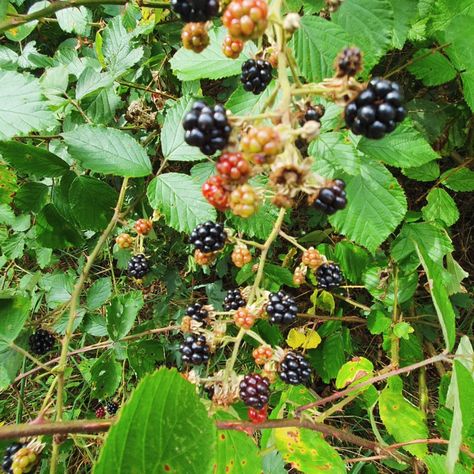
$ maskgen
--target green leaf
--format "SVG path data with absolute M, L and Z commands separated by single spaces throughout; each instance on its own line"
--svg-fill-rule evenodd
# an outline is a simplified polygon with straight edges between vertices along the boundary
M 89 24 L 92 20 L 92 15 L 90 11 L 83 6 L 78 7 L 74 7 L 61 10 L 55 13 L 59 25 L 62 30 L 69 33 L 75 32 L 79 35 L 87 35 L 90 29 Z
M 340 369 L 337 375 L 336 382 L 336 388 L 341 389 L 351 384 L 360 382 L 359 379 L 368 375 L 372 375 L 374 368 L 372 362 L 367 359 L 363 357 L 355 357 L 350 361 L 344 364 Z
M 123 104 L 120 98 L 114 91 L 113 87 L 101 89 L 98 93 L 89 96 L 83 100 L 83 104 L 86 109 L 86 113 L 94 123 L 98 124 L 107 125 L 114 120 L 114 115 L 119 107 L 123 105 Z
M 141 340 L 128 345 L 127 354 L 131 368 L 133 369 L 139 378 L 142 378 L 149 373 L 154 372 L 159 363 L 165 360 L 164 346 L 159 341 L 153 340 Z
M 362 282 L 362 277 L 369 260 L 369 255 L 367 251 L 349 241 L 345 240 L 344 241 L 338 242 L 335 247 L 335 260 L 337 261 L 341 268 L 345 277 L 353 283 L 358 284 Z
M 132 467 L 135 473 L 155 472 L 201 474 L 209 472 L 215 449 L 216 430 L 213 423 L 208 417 L 207 412 L 195 392 L 195 387 L 184 379 L 177 371 L 163 368 L 153 374 L 146 376 L 139 384 L 128 401 L 121 409 L 119 421 L 113 425 L 108 434 L 98 462 L 94 469 L 94 474 L 108 474 L 112 465 L 115 474 L 130 474 Z
M 201 191 L 200 186 L 196 184 L 190 176 L 179 173 L 166 173 L 155 178 L 149 183 L 147 193 L 148 199 L 152 207 L 163 213 L 169 226 L 179 231 L 186 232 L 190 232 L 199 224 L 209 220 L 215 220 L 216 216 L 216 211 L 203 197 Z
M 463 85 L 464 96 L 466 101 L 472 112 L 474 110 L 474 69 L 470 69 L 472 70 L 461 72 L 461 78 Z
M 85 97 L 101 88 L 109 87 L 114 83 L 113 77 L 109 75 L 111 74 L 98 72 L 94 68 L 90 67 L 86 67 L 81 74 L 78 79 L 76 86 L 76 98 L 80 100 Z
M 450 189 L 455 191 L 462 192 L 474 191 L 474 171 L 464 167 L 462 168 L 458 168 L 455 170 L 449 170 L 442 174 L 440 179 L 446 187 Z
M 55 125 L 56 121 L 53 113 L 48 108 L 48 103 L 42 98 L 39 80 L 28 74 L 21 74 L 11 71 L 0 71 L 0 104 L 2 104 L 0 111 L 0 140 L 7 140 L 16 135 L 23 135 L 29 132 L 43 130 Z
M 345 32 L 342 27 L 333 22 L 328 21 L 316 16 L 304 16 L 301 20 L 300 28 L 294 33 L 291 44 L 294 51 L 297 64 L 304 77 L 309 81 L 313 81 L 318 82 L 325 78 L 332 76 L 334 71 L 333 64 L 338 53 L 351 42 L 350 38 Z
M 379 310 L 374 310 L 369 313 L 367 322 L 368 328 L 371 334 L 380 334 L 386 331 L 391 325 L 391 319 L 383 311 Z
M 432 260 L 425 248 L 420 245 L 416 242 L 414 242 L 415 247 L 426 274 L 432 298 L 441 327 L 447 350 L 453 349 L 456 335 L 455 330 L 455 313 L 446 288 L 443 283 L 442 274 L 442 267 Z
M 309 148 L 309 152 L 314 158 L 312 167 L 314 171 L 323 176 L 328 177 L 336 177 L 337 173 L 342 171 L 350 175 L 358 175 L 360 172 L 360 167 L 362 156 L 348 137 L 341 133 L 337 132 L 328 132 L 320 135 L 317 139 L 313 141 Z
M 345 235 L 355 242 L 364 246 L 372 252 L 396 229 L 406 212 L 407 205 L 404 193 L 397 181 L 383 165 L 372 160 L 364 160 L 361 164 L 361 175 L 346 177 L 346 190 L 348 197 L 348 203 L 345 209 L 332 216 L 330 220 L 336 231 Z
M 32 182 L 26 182 L 17 192 L 14 200 L 15 206 L 24 211 L 38 213 L 44 206 L 48 200 L 49 187 L 42 183 Z
M 391 254 L 393 258 L 399 262 L 409 257 L 412 253 L 416 252 L 415 243 L 424 249 L 430 259 L 436 262 L 441 263 L 444 256 L 448 253 L 453 251 L 453 246 L 449 237 L 443 228 L 433 223 L 428 223 L 423 222 L 419 223 L 409 223 L 404 225 L 398 237 L 393 241 Z
M 23 40 L 31 34 L 31 33 L 36 27 L 38 23 L 38 20 L 34 20 L 10 29 L 5 32 L 5 36 L 10 40 L 19 42 Z M 50 4 L 46 1 L 40 1 L 35 3 L 28 9 L 27 13 L 30 14 L 40 10 Z M 18 12 L 13 6 L 12 4 L 9 4 L 7 8 L 7 12 L 16 16 Z M 20 5 L 20 2 L 17 3 Z
M 262 112 L 263 108 L 275 89 L 276 85 L 276 81 L 273 80 L 261 94 L 256 95 L 245 90 L 241 83 L 231 95 L 225 105 L 227 109 L 231 111 L 235 115 L 256 115 Z
M 257 446 L 253 438 L 244 433 L 232 430 L 222 431 L 217 432 L 216 454 L 212 474 L 262 474 L 262 459 L 259 455 Z M 224 413 L 220 413 L 216 416 L 220 419 L 232 419 L 228 415 L 224 417 Z
M 455 354 L 461 357 L 453 362 L 453 371 L 445 405 L 453 410 L 453 419 L 448 448 L 446 465 L 448 473 L 453 473 L 459 456 L 459 449 L 462 443 L 463 435 L 467 434 L 474 418 L 474 377 L 473 373 L 474 365 L 473 361 L 474 353 L 472 346 L 467 336 L 464 335 Z
M 69 165 L 56 155 L 42 148 L 24 144 L 14 141 L 0 142 L 0 153 L 5 161 L 15 168 L 18 172 L 39 177 L 56 177 L 61 176 L 69 169 Z
M 440 169 L 439 164 L 437 160 L 434 160 L 417 167 L 411 167 L 402 169 L 402 173 L 409 178 L 415 180 L 425 182 L 434 181 L 439 177 L 440 173 Z
M 326 338 L 323 343 L 323 358 L 324 368 L 327 376 L 326 383 L 331 379 L 335 379 L 337 376 L 340 369 L 343 365 L 345 363 L 344 346 L 342 335 L 340 331 L 337 331 Z
M 393 327 L 393 332 L 396 337 L 401 338 L 407 340 L 409 339 L 409 335 L 414 332 L 414 328 L 408 323 L 403 321 L 398 323 Z
M 91 369 L 91 387 L 92 385 L 91 397 L 100 399 L 113 396 L 120 384 L 122 368 L 120 364 L 114 360 L 113 351 L 107 351 L 95 362 Z
M 127 32 L 122 23 L 122 18 L 117 16 L 109 21 L 103 33 L 103 46 L 102 50 L 107 68 L 111 75 L 115 78 L 120 76 L 139 61 L 142 57 L 144 52 L 143 47 L 133 45 L 133 34 Z
M 262 205 L 260 205 L 256 213 L 248 218 L 242 218 L 233 214 L 229 216 L 233 226 L 239 231 L 243 233 L 248 237 L 256 237 L 260 239 L 266 239 L 270 233 L 278 215 L 278 208 L 267 201 Z
M 189 96 L 183 97 L 168 109 L 164 122 L 161 135 L 161 146 L 164 157 L 169 160 L 176 161 L 190 161 L 203 160 L 205 157 L 197 147 L 192 147 L 185 143 L 184 138 L 185 133 L 182 124 L 185 115 L 190 108 L 195 99 Z
M 24 356 L 17 351 L 12 349 L 8 349 L 0 352 L 0 390 L 2 391 L 8 389 L 8 388 L 17 375 L 22 365 L 23 359 L 24 361 Z
M 88 309 L 92 311 L 98 309 L 107 302 L 110 297 L 112 293 L 112 281 L 110 277 L 104 277 L 96 280 L 87 291 L 86 300 L 86 304 Z
M 274 430 L 274 437 L 276 446 L 282 455 L 285 462 L 291 464 L 293 468 L 299 471 L 315 474 L 321 473 L 328 474 L 342 474 L 346 472 L 345 466 L 337 451 L 324 440 L 322 434 L 305 429 L 291 428 L 279 428 Z
M 240 74 L 242 64 L 248 59 L 253 56 L 256 50 L 255 46 L 251 41 L 247 42 L 239 58 L 234 60 L 226 57 L 222 51 L 222 43 L 228 31 L 223 27 L 218 28 L 212 28 L 209 32 L 210 44 L 205 50 L 198 54 L 183 47 L 179 49 L 170 61 L 171 66 L 175 75 L 182 81 L 191 81 L 197 79 L 219 79 Z
M 428 469 L 428 474 L 446 474 L 446 466 L 447 458 L 445 455 L 437 454 L 432 454 L 423 459 Z M 454 469 L 453 474 L 470 474 L 468 469 L 457 463 Z
M 394 376 L 388 380 L 387 386 L 382 391 L 379 398 L 379 410 L 380 416 L 388 432 L 393 436 L 396 441 L 401 443 L 419 439 L 423 439 L 428 438 L 428 429 L 424 412 L 417 408 L 404 398 L 402 394 L 403 382 L 399 376 Z M 420 458 L 424 458 L 427 454 L 428 450 L 426 444 L 417 444 L 402 447 L 403 449 Z
M 103 128 L 90 125 L 83 125 L 70 132 L 62 133 L 70 155 L 84 167 L 96 172 L 127 177 L 140 177 L 149 175 L 152 171 L 150 161 L 144 149 L 130 136 L 126 133 L 112 128 Z
M 390 0 L 352 0 L 347 2 L 343 2 L 341 6 L 332 17 L 333 22 L 341 26 L 350 38 L 348 44 L 355 44 L 364 51 L 364 63 L 367 71 L 373 67 L 378 59 L 388 50 L 391 44 L 391 37 L 394 27 L 394 13 Z
M 82 243 L 82 237 L 72 225 L 60 215 L 56 207 L 52 204 L 47 204 L 37 216 L 36 224 L 37 240 L 44 247 L 56 249 L 61 249 L 75 246 L 76 247 Z
M 74 179 L 69 189 L 69 197 L 72 213 L 82 229 L 100 231 L 106 228 L 113 215 L 115 206 L 118 196 L 116 191 L 106 183 L 98 179 L 87 176 L 79 176 Z M 95 204 L 91 213 L 91 202 Z
M 296 287 L 293 281 L 293 275 L 291 271 L 287 268 L 282 267 L 277 265 L 270 264 L 266 264 L 264 268 L 264 273 L 265 277 L 276 283 L 278 287 L 283 286 Z
M 137 290 L 126 294 L 119 295 L 113 298 L 111 303 L 107 310 L 107 328 L 110 338 L 115 341 L 119 340 L 126 336 L 133 326 L 136 318 L 144 303 L 142 292 Z
M 431 190 L 427 197 L 428 204 L 421 209 L 425 220 L 430 221 L 434 221 L 438 220 L 445 224 L 448 227 L 454 224 L 460 217 L 459 211 L 453 198 L 444 190 L 436 187 L 435 189 Z
M 413 23 L 418 16 L 418 7 L 417 2 L 413 2 L 412 0 L 389 0 L 394 12 L 394 24 L 392 42 L 393 46 L 398 49 L 402 49 L 406 41 L 411 24 Z
M 474 31 L 472 28 L 472 17 L 465 15 L 459 15 L 450 22 L 444 33 L 444 43 L 449 43 L 449 46 L 445 50 L 455 67 L 461 71 L 474 69 L 474 51 L 471 46 L 474 41 Z
M 382 140 L 374 140 L 363 138 L 359 141 L 358 149 L 370 157 L 383 162 L 391 166 L 403 167 L 404 168 L 416 167 L 437 159 L 438 155 L 420 133 L 413 127 L 413 123 L 409 120 L 405 120 L 393 133 L 387 135 Z
M 0 224 L 12 225 L 15 221 L 15 215 L 12 208 L 9 205 L 5 204 L 0 204 Z
M 456 77 L 456 70 L 448 59 L 438 51 L 434 51 L 427 49 L 420 49 L 414 55 L 412 64 L 409 65 L 408 70 L 418 79 L 422 81 L 425 86 L 436 86 L 450 81 Z
M 0 293 L 0 353 L 8 348 L 10 343 L 14 342 L 20 333 L 29 314 L 31 303 L 29 298 L 21 295 L 11 296 L 4 293 Z

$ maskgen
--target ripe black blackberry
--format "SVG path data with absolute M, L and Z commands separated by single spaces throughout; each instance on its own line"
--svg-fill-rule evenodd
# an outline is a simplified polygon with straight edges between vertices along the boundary
M 396 82 L 392 82 L 384 79 L 374 78 L 369 83 L 366 89 L 359 93 L 355 100 L 349 103 L 345 109 L 345 118 L 346 124 L 354 134 L 363 136 L 373 139 L 380 139 L 395 129 L 398 123 L 402 122 L 405 118 L 407 113 L 403 103 L 403 95 L 400 87 Z
M 53 348 L 55 343 L 55 339 L 53 335 L 48 331 L 43 329 L 39 329 L 29 337 L 29 344 L 30 350 L 33 354 L 38 355 L 42 355 L 48 352 Z
M 306 122 L 311 121 L 318 121 L 319 123 L 325 112 L 324 106 L 320 104 L 314 105 L 307 104 L 306 108 L 304 111 L 304 115 L 302 115 L 299 122 L 302 127 Z
M 336 59 L 336 77 L 345 77 L 343 76 L 354 77 L 362 68 L 362 53 L 360 49 L 355 47 L 348 47 L 341 52 Z
M 111 415 L 115 415 L 119 408 L 119 405 L 116 403 L 112 401 L 108 401 L 105 406 L 108 414 Z
M 12 468 L 13 460 L 14 455 L 23 447 L 27 445 L 23 443 L 13 443 L 6 448 L 2 464 L 2 468 L 5 473 L 12 474 L 13 472 Z
M 224 230 L 223 225 L 210 221 L 198 225 L 192 232 L 190 236 L 190 243 L 194 245 L 196 249 L 197 249 L 204 253 L 212 253 L 221 250 L 224 246 L 227 238 L 227 234 Z
M 219 11 L 219 0 L 171 0 L 171 9 L 185 22 L 205 22 L 218 15 Z
M 144 277 L 149 271 L 149 267 L 148 262 L 146 258 L 143 254 L 137 254 L 132 257 L 128 263 L 128 275 L 135 278 L 140 279 Z
M 185 116 L 183 121 L 183 125 L 185 132 L 185 140 L 188 145 L 198 147 L 202 153 L 209 156 L 214 154 L 218 150 L 222 150 L 226 147 L 229 137 L 231 131 L 231 127 L 227 119 L 225 108 L 219 104 L 212 107 L 208 106 L 202 101 L 197 101 Z
M 249 59 L 242 64 L 241 81 L 245 90 L 254 94 L 257 95 L 263 92 L 271 81 L 272 77 L 272 65 L 268 61 L 260 59 L 256 60 L 254 59 Z
M 317 198 L 314 203 L 314 206 L 320 211 L 326 214 L 334 214 L 338 210 L 344 209 L 347 203 L 345 188 L 345 182 L 339 179 L 335 179 L 331 186 L 321 188 Z
M 311 374 L 311 370 L 309 362 L 305 359 L 303 355 L 297 352 L 288 352 L 280 363 L 279 372 L 280 378 L 287 383 L 293 385 L 303 384 L 307 382 Z
M 205 321 L 209 314 L 207 310 L 203 309 L 202 305 L 198 303 L 194 303 L 187 308 L 186 312 L 187 316 L 191 317 L 194 320 L 201 323 L 205 322 Z
M 182 355 L 183 362 L 187 364 L 200 365 L 207 362 L 209 360 L 210 350 L 209 346 L 207 344 L 206 337 L 202 335 L 190 335 L 185 338 L 184 342 L 180 345 L 180 351 Z
M 294 299 L 282 291 L 270 294 L 269 301 L 266 307 L 266 311 L 269 316 L 269 321 L 273 324 L 289 324 L 296 320 L 298 309 L 297 305 L 295 303 Z
M 225 311 L 237 310 L 238 308 L 246 306 L 246 302 L 241 293 L 239 289 L 232 289 L 228 291 L 226 296 L 224 299 L 224 307 Z
M 317 282 L 317 286 L 319 289 L 330 290 L 339 287 L 342 282 L 343 278 L 340 268 L 337 264 L 333 263 L 324 263 L 317 268 L 316 274 Z
M 246 405 L 257 409 L 261 409 L 268 403 L 270 394 L 270 383 L 269 379 L 258 374 L 249 374 L 244 377 L 239 386 L 240 392 L 239 394 L 241 399 Z

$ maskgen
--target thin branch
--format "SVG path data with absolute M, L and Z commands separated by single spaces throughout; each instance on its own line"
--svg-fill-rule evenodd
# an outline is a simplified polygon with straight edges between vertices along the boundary
M 362 388 L 387 379 L 393 376 L 404 374 L 425 366 L 439 362 L 448 360 L 446 351 L 442 353 L 420 362 L 382 374 L 378 375 L 358 384 L 351 386 L 346 389 L 339 392 L 336 392 L 329 396 L 299 407 L 294 411 L 297 416 L 303 411 L 332 402 L 338 399 L 346 396 Z

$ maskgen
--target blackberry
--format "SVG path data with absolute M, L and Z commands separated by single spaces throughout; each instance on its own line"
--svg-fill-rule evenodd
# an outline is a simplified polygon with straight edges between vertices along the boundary
M 171 0 L 171 9 L 185 22 L 205 22 L 218 15 L 219 9 L 219 0 Z
M 245 90 L 254 94 L 257 95 L 263 92 L 271 81 L 272 77 L 272 66 L 268 61 L 259 59 L 258 60 L 250 59 L 242 63 L 241 81 Z
M 317 198 L 314 203 L 314 206 L 320 211 L 326 214 L 334 214 L 338 210 L 344 209 L 347 203 L 346 196 L 346 192 L 344 191 L 345 185 L 344 180 L 336 179 L 331 186 L 321 188 Z
M 108 401 L 110 402 L 107 402 L 105 406 L 106 406 L 107 413 L 110 415 L 115 415 L 119 408 L 119 405 L 116 403 L 112 401 Z
M 128 275 L 135 278 L 140 279 L 144 277 L 149 271 L 148 262 L 146 258 L 143 254 L 137 254 L 132 257 L 128 263 Z
M 295 321 L 298 310 L 298 308 L 293 298 L 292 298 L 281 290 L 277 293 L 272 293 L 269 298 L 269 301 L 266 307 L 266 311 L 269 316 L 270 323 L 275 324 L 289 324 Z
M 230 289 L 227 293 L 224 299 L 224 307 L 225 311 L 237 310 L 242 307 L 245 307 L 246 303 L 239 289 Z
M 185 116 L 183 121 L 183 125 L 185 132 L 185 140 L 188 145 L 198 147 L 202 153 L 209 156 L 214 154 L 218 150 L 222 150 L 226 147 L 229 137 L 231 131 L 231 127 L 228 121 L 225 108 L 220 104 L 210 107 L 201 101 L 197 101 Z
M 191 317 L 194 320 L 202 323 L 203 321 L 204 323 L 208 316 L 208 311 L 204 309 L 202 305 L 198 303 L 194 303 L 187 308 L 186 312 L 187 316 Z
M 346 106 L 344 115 L 346 124 L 354 134 L 363 136 L 373 139 L 382 139 L 386 134 L 395 130 L 396 126 L 405 119 L 407 112 L 403 105 L 403 95 L 400 87 L 396 82 L 392 82 L 381 78 L 374 78 L 369 83 L 366 89 L 359 93 L 355 100 L 351 102 Z
M 190 236 L 190 243 L 194 245 L 196 249 L 197 249 L 204 253 L 210 253 L 218 251 L 224 247 L 227 235 L 222 224 L 215 223 L 211 221 L 208 221 L 197 226 L 192 232 Z
M 360 49 L 355 47 L 348 47 L 341 52 L 336 59 L 336 77 L 345 77 L 343 76 L 354 77 L 362 68 L 362 53 Z
M 342 274 L 338 265 L 334 263 L 325 263 L 320 265 L 316 272 L 317 284 L 317 288 L 327 290 L 334 289 L 339 287 L 343 279 Z
M 105 417 L 106 413 L 105 407 L 104 406 L 100 406 L 96 409 L 95 414 L 96 418 L 101 419 Z
M 315 121 L 320 122 L 320 121 L 323 116 L 325 112 L 325 107 L 319 104 L 317 105 L 307 105 L 306 109 L 304 111 L 304 115 L 300 118 L 299 122 L 302 127 L 306 122 L 311 121 Z
M 244 377 L 239 386 L 239 394 L 241 399 L 245 404 L 246 406 L 261 409 L 269 402 L 270 391 L 269 389 L 270 383 L 269 379 L 258 374 L 249 374 Z
M 209 359 L 210 350 L 207 344 L 206 337 L 202 335 L 190 335 L 186 337 L 184 342 L 180 345 L 180 351 L 182 355 L 183 362 L 188 364 L 199 365 L 206 363 Z
M 305 359 L 303 355 L 297 352 L 288 352 L 281 362 L 280 364 L 279 371 L 280 378 L 287 383 L 293 385 L 303 384 L 307 382 L 311 374 L 309 362 Z
M 13 461 L 13 457 L 21 448 L 25 446 L 25 444 L 21 443 L 13 443 L 6 448 L 2 464 L 2 468 L 5 473 L 12 474 L 13 472 L 12 467 Z
M 43 329 L 39 329 L 29 337 L 29 346 L 32 353 L 37 355 L 41 355 L 45 354 L 50 351 L 53 347 L 55 343 L 55 339 L 53 335 L 48 331 Z

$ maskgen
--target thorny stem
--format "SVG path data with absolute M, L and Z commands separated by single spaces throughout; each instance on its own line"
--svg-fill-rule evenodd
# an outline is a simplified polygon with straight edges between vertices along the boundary
M 362 388 L 387 379 L 393 376 L 408 373 L 419 368 L 442 361 L 450 361 L 446 351 L 435 356 L 420 362 L 398 369 L 375 376 L 360 383 L 339 392 L 336 392 L 329 396 L 299 407 L 295 410 L 295 414 L 298 416 L 304 411 L 315 407 L 324 405 L 328 403 L 349 395 L 349 394 Z
M 51 370 L 44 364 L 32 355 L 27 351 L 19 346 L 18 346 L 12 342 L 10 344 L 10 348 L 15 351 L 34 362 L 38 367 L 43 369 L 47 371 Z
M 398 300 L 398 269 L 396 265 L 393 272 L 394 284 L 394 290 L 393 288 L 394 296 L 392 318 L 392 325 L 391 348 L 391 364 L 395 367 L 399 367 L 399 357 L 400 341 L 398 336 L 394 333 L 394 328 L 399 321 Z
M 297 242 L 296 238 L 292 237 L 284 232 L 285 231 L 280 230 L 279 235 L 289 242 L 294 246 L 304 252 L 306 251 L 306 248 L 301 245 Z
M 107 227 L 100 237 L 95 247 L 89 257 L 74 288 L 71 298 L 69 309 L 69 317 L 64 337 L 62 343 L 62 348 L 58 365 L 55 369 L 57 376 L 56 421 L 61 421 L 63 412 L 65 371 L 67 363 L 67 359 L 70 339 L 71 339 L 80 295 L 84 284 L 87 279 L 90 270 L 94 262 L 115 226 L 121 215 L 121 211 L 125 198 L 126 191 L 128 183 L 128 178 L 124 178 L 113 215 Z M 50 474 L 56 474 L 59 451 L 59 445 L 53 442 L 53 447 L 50 468 Z

